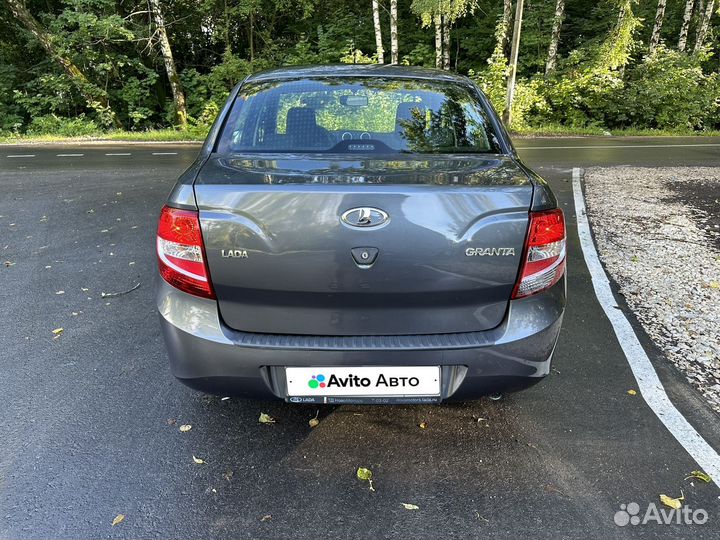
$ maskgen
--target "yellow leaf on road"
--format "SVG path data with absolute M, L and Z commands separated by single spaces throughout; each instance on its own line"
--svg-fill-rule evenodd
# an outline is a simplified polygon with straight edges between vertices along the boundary
M 123 514 L 119 514 L 113 519 L 112 524 L 113 527 L 117 525 L 122 522 L 125 518 L 125 515 Z
M 419 426 L 420 429 L 426 429 L 428 427 L 428 423 L 424 421 L 420 423 Z
M 401 503 L 403 507 L 407 510 L 419 510 L 419 508 L 417 505 L 408 503 Z
M 275 423 L 276 421 L 274 418 L 269 415 L 265 413 L 261 412 L 259 417 L 259 421 L 260 423 L 271 424 Z
M 198 458 L 194 455 L 192 456 L 194 463 L 199 464 L 205 464 L 205 462 L 203 459 L 199 458 Z
M 57 328 L 53 330 L 52 329 L 52 333 L 57 336 L 58 335 L 62 334 L 64 330 L 63 328 Z
M 712 479 L 708 474 L 702 471 L 698 470 L 693 470 L 687 478 L 695 478 L 707 483 L 709 483 Z
M 316 418 L 311 418 L 308 423 L 311 428 L 313 428 L 319 425 L 320 421 Z
M 179 429 L 182 432 L 187 432 L 191 430 L 192 429 L 192 425 L 188 424 L 183 424 L 185 425 L 181 425 Z
M 357 478 L 363 481 L 369 481 L 373 478 L 373 474 L 371 470 L 366 468 L 361 467 L 357 469 Z
M 627 391 L 628 394 L 633 396 L 637 394 L 637 391 L 633 389 L 631 389 Z
M 665 505 L 671 508 L 676 509 L 680 509 L 682 506 L 682 501 L 684 500 L 684 496 L 681 491 L 681 496 L 678 498 L 672 498 L 664 494 L 660 494 L 660 501 Z

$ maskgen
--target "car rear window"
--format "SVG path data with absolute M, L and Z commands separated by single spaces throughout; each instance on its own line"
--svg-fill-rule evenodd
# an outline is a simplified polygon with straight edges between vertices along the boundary
M 413 79 L 369 78 L 350 78 L 345 77 L 250 83 L 243 86 L 233 105 L 218 143 L 218 151 L 222 153 L 253 152 L 291 153 L 296 152 L 327 153 L 379 153 L 383 154 L 406 153 L 413 154 L 434 153 L 500 153 L 500 147 L 483 104 L 469 85 Z

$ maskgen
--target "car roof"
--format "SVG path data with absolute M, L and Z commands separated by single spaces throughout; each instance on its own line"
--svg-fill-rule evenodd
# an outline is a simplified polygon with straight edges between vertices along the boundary
M 253 82 L 309 78 L 338 77 L 379 77 L 402 78 L 453 81 L 466 84 L 470 82 L 468 78 L 445 70 L 417 67 L 382 64 L 340 64 L 336 65 L 292 66 L 269 70 L 250 75 L 245 81 Z

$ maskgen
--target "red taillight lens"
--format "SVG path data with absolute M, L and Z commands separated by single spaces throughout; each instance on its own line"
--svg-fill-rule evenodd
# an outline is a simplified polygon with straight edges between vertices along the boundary
M 181 290 L 201 297 L 214 299 L 215 295 L 210 282 L 204 255 L 204 248 L 198 215 L 197 211 L 182 210 L 164 206 L 161 212 L 157 234 L 157 250 L 160 274 L 168 283 Z
M 513 291 L 512 298 L 519 298 L 531 295 L 546 289 L 558 282 L 565 271 L 566 249 L 566 233 L 564 217 L 561 208 L 549 211 L 541 212 L 531 212 L 528 233 L 525 248 L 525 254 L 518 280 Z

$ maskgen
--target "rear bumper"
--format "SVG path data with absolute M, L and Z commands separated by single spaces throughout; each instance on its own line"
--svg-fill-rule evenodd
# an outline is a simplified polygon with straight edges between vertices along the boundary
M 440 398 L 401 398 L 381 401 L 428 402 L 450 399 L 473 399 L 489 393 L 521 389 L 539 381 L 549 373 L 551 358 L 560 330 L 565 303 L 565 276 L 557 284 L 547 291 L 524 299 L 512 301 L 502 324 L 493 330 L 472 333 L 407 336 L 324 337 L 320 336 L 285 336 L 245 333 L 230 329 L 220 319 L 216 302 L 184 293 L 159 280 L 157 301 L 162 329 L 174 375 L 187 385 L 206 392 L 257 398 L 285 398 L 283 366 L 348 366 L 441 365 L 442 394 Z

